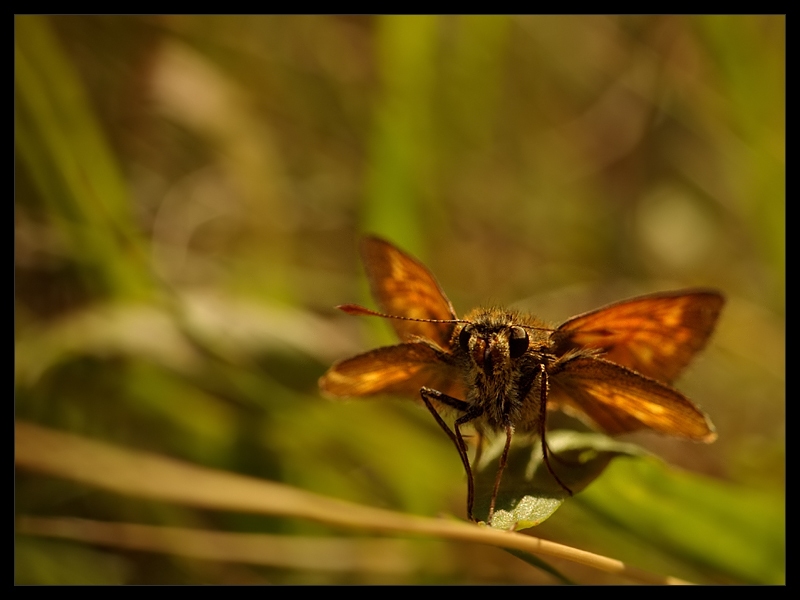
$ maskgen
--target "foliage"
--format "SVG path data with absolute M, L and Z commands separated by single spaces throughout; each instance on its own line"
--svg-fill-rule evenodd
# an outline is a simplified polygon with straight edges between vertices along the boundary
M 459 314 L 482 302 L 515 304 L 553 322 L 637 293 L 700 285 L 722 289 L 729 298 L 712 344 L 677 386 L 712 415 L 720 440 L 709 447 L 645 436 L 628 439 L 665 458 L 671 468 L 644 457 L 620 459 L 533 532 L 663 574 L 699 582 L 780 583 L 784 580 L 785 17 L 775 16 L 340 17 L 336 16 L 16 16 L 15 21 L 15 406 L 17 420 L 226 472 L 271 480 L 324 496 L 416 515 L 463 514 L 465 490 L 459 457 L 425 410 L 400 400 L 336 403 L 321 399 L 315 382 L 332 361 L 392 339 L 385 324 L 333 314 L 335 304 L 368 301 L 355 250 L 360 233 L 375 232 L 420 257 L 442 281 Z M 554 576 L 485 546 L 395 539 L 385 547 L 318 522 L 147 499 L 20 467 L 15 476 L 17 520 L 49 517 L 265 537 L 265 549 L 299 545 L 263 556 L 316 556 L 320 569 L 303 562 L 260 564 L 58 538 L 54 521 L 42 530 L 18 525 L 15 554 L 17 583 L 552 583 Z M 558 576 L 581 583 L 620 581 L 580 567 L 555 559 Z M 387 561 L 339 561 L 347 549 Z

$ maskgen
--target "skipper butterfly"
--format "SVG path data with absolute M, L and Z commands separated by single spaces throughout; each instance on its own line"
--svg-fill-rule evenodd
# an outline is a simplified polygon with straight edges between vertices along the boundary
M 461 427 L 473 422 L 479 434 L 486 428 L 506 435 L 490 502 L 488 519 L 491 523 L 502 474 L 507 462 L 512 437 L 516 431 L 540 435 L 545 466 L 561 487 L 572 493 L 551 467 L 546 440 L 547 409 L 557 406 L 578 415 L 606 433 L 618 434 L 645 429 L 707 443 L 717 438 L 711 421 L 702 410 L 670 385 L 708 340 L 725 300 L 718 291 L 696 289 L 657 293 L 622 301 L 573 317 L 554 329 L 529 314 L 496 308 L 477 308 L 460 320 L 435 278 L 423 264 L 384 240 L 369 236 L 362 241 L 361 252 L 372 293 L 382 312 L 351 304 L 337 307 L 350 314 L 389 318 L 402 343 L 369 351 L 334 364 L 318 382 L 322 391 L 334 397 L 358 397 L 389 394 L 419 397 L 454 444 L 468 476 L 467 513 L 473 521 L 474 479 Z M 460 412 L 451 429 L 439 414 L 442 404 Z

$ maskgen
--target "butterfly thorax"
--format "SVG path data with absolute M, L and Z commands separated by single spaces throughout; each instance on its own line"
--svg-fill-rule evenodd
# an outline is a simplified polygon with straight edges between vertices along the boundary
M 496 430 L 511 425 L 520 430 L 535 430 L 539 420 L 540 386 L 540 365 L 547 364 L 554 358 L 549 352 L 549 333 L 541 322 L 519 313 L 493 308 L 484 308 L 473 311 L 464 320 L 469 322 L 454 329 L 452 345 L 454 355 L 463 375 L 465 387 L 468 391 L 466 401 L 480 413 L 489 427 Z

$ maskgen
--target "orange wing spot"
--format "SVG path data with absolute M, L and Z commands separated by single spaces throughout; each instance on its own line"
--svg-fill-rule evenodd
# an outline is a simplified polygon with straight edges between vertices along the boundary
M 662 321 L 665 326 L 670 327 L 676 327 L 681 325 L 686 307 L 688 301 L 684 300 L 670 310 L 666 311 Z

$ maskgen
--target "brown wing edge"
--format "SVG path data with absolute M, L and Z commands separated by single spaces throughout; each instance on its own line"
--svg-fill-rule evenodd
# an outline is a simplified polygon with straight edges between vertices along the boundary
M 693 343 L 685 345 L 686 358 L 675 366 L 671 373 L 662 373 L 664 381 L 672 382 L 688 364 L 694 356 L 705 348 L 713 332 L 726 299 L 722 293 L 712 288 L 687 288 L 668 292 L 658 292 L 626 299 L 575 316 L 562 323 L 552 335 L 555 352 L 559 355 L 563 355 L 570 351 L 584 347 L 593 347 L 605 349 L 599 346 L 576 343 L 575 338 L 584 333 L 591 333 L 593 329 L 580 329 L 581 322 L 618 307 L 654 299 L 673 298 L 677 299 L 690 296 L 705 296 L 709 301 L 702 306 L 705 314 L 700 315 L 702 327 L 695 327 L 698 334 L 692 341 Z M 655 376 L 658 374 L 645 372 L 644 376 Z M 632 369 L 634 365 L 622 364 L 621 365 Z
M 390 395 L 397 395 L 419 399 L 419 391 L 424 386 L 431 387 L 454 397 L 463 397 L 464 389 L 457 370 L 448 359 L 449 355 L 427 342 L 422 340 L 378 348 L 335 362 L 317 382 L 324 396 L 334 399 Z
M 395 252 L 401 255 L 409 262 L 413 264 L 430 278 L 441 298 L 445 303 L 448 309 L 449 314 L 452 319 L 457 318 L 455 310 L 452 304 L 434 275 L 422 262 L 410 254 L 402 250 L 392 243 L 378 236 L 372 234 L 364 235 L 361 241 L 361 250 L 362 258 L 369 256 L 374 255 L 375 251 L 371 246 L 380 247 L 379 254 L 386 255 L 390 252 Z
M 718 310 L 721 310 L 726 300 L 724 294 L 718 290 L 711 288 L 698 287 L 696 288 L 686 288 L 662 292 L 655 292 L 636 296 L 613 302 L 596 309 L 590 310 L 572 317 L 560 325 L 558 330 L 564 329 L 573 322 L 618 306 L 645 300 L 663 298 L 680 298 L 685 296 L 700 295 L 711 296 L 716 297 L 719 301 L 719 305 Z
M 646 429 L 698 442 L 713 443 L 718 437 L 713 424 L 708 415 L 693 402 L 677 390 L 654 379 L 646 377 L 637 372 L 612 362 L 597 358 L 575 357 L 564 362 L 550 377 L 551 386 L 548 397 L 548 407 L 560 409 L 610 434 L 616 435 Z M 594 367 L 605 369 L 607 374 L 611 373 L 627 380 L 620 385 L 640 384 L 640 389 L 647 387 L 669 396 L 690 412 L 698 425 L 701 420 L 704 425 L 705 432 L 701 434 L 685 434 L 673 429 L 662 429 L 646 424 L 629 413 L 599 400 L 590 392 L 580 387 L 580 373 L 570 372 L 570 368 L 580 367 L 580 361 L 590 361 Z M 578 385 L 569 386 L 570 378 Z

